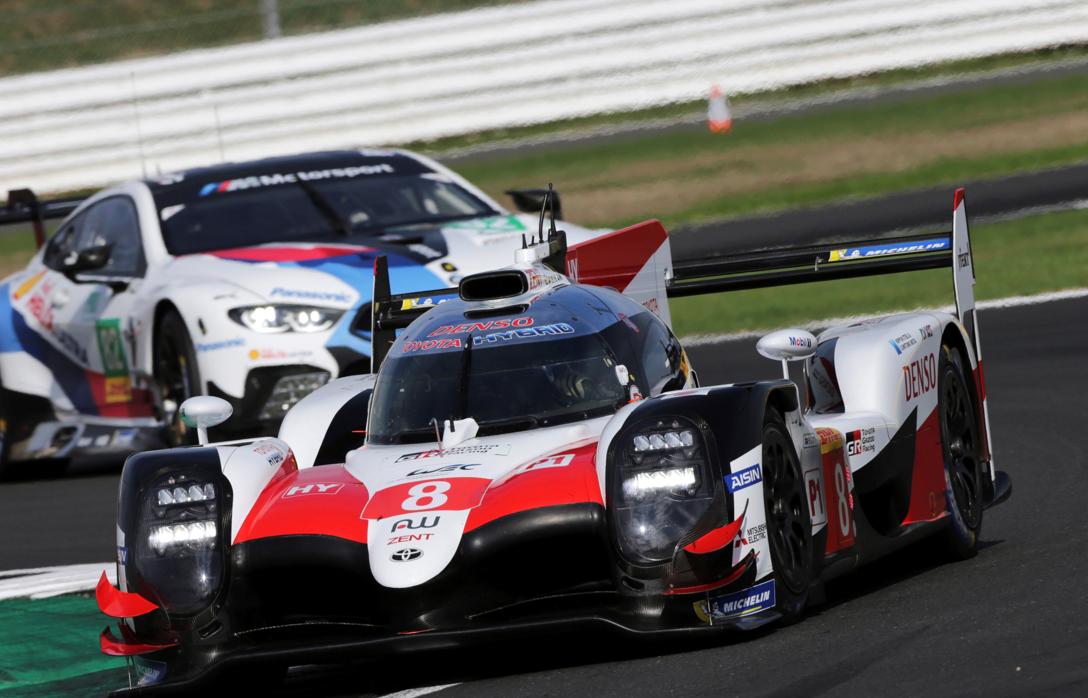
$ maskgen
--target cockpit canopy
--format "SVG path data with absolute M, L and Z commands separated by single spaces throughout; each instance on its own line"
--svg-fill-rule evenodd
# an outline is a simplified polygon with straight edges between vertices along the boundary
M 368 441 L 381 444 L 421 442 L 435 440 L 434 422 L 472 417 L 480 426 L 480 435 L 549 426 L 608 415 L 629 401 L 684 386 L 687 371 L 678 342 L 660 319 L 633 301 L 611 290 L 566 284 L 546 290 L 527 303 L 502 307 L 453 299 L 427 312 L 400 335 L 380 368 L 369 415 Z

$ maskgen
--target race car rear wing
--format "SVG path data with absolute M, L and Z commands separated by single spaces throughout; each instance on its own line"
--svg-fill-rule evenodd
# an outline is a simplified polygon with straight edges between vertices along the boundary
M 952 230 L 928 235 L 899 237 L 810 246 L 732 256 L 727 258 L 678 262 L 674 265 L 673 278 L 666 288 L 669 298 L 720 292 L 761 288 L 828 280 L 843 279 L 910 271 L 952 267 L 957 316 L 972 343 L 977 361 L 976 388 L 981 398 L 987 458 L 992 463 L 988 409 L 986 404 L 979 325 L 975 307 L 973 258 L 966 211 L 965 190 L 961 188 L 954 191 Z
M 0 210 L 0 226 L 21 223 L 31 223 L 34 232 L 36 245 L 39 249 L 45 242 L 45 220 L 64 218 L 81 204 L 84 198 L 75 198 L 48 200 L 39 200 L 32 190 L 27 189 L 8 190 L 6 203 Z

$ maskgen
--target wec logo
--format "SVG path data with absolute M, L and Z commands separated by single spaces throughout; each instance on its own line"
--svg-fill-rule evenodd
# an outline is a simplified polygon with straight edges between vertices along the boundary
M 732 493 L 745 488 L 761 481 L 761 475 L 759 463 L 737 472 L 726 475 L 726 483 L 728 491 Z

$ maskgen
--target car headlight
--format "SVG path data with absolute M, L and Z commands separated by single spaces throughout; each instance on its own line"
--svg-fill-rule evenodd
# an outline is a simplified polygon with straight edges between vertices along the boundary
M 180 474 L 166 477 L 147 491 L 141 514 L 140 539 L 137 544 L 140 572 L 156 589 L 172 614 L 196 613 L 208 605 L 220 585 L 224 568 L 221 546 L 221 492 L 215 483 L 197 480 Z
M 638 425 L 618 444 L 614 454 L 618 485 L 614 490 L 617 531 L 620 550 L 624 557 L 635 563 L 657 563 L 670 561 L 680 540 L 693 529 L 710 506 L 714 492 L 705 437 L 696 424 L 684 416 L 658 418 Z
M 267 304 L 234 308 L 228 313 L 232 320 L 253 331 L 264 333 L 303 332 L 319 332 L 331 328 L 344 313 L 340 310 L 312 306 Z

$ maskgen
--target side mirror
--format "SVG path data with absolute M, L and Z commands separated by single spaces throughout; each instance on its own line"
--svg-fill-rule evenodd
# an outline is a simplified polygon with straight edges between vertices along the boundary
M 808 358 L 815 353 L 817 345 L 816 338 L 812 333 L 801 329 L 789 328 L 769 333 L 760 338 L 756 347 L 758 353 L 767 358 L 781 361 L 783 365 L 783 376 L 788 379 L 788 362 Z
M 539 214 L 548 193 L 548 189 L 538 188 L 531 189 L 511 189 L 504 192 L 511 197 L 516 210 L 524 213 Z M 558 192 L 553 189 L 551 193 L 555 219 L 563 220 L 560 196 Z
M 101 269 L 107 265 L 111 256 L 112 244 L 103 244 L 69 253 L 62 262 L 61 271 L 70 278 L 79 273 Z
M 211 396 L 195 396 L 184 401 L 180 407 L 180 417 L 183 423 L 192 428 L 197 428 L 199 445 L 206 445 L 208 441 L 207 429 L 218 425 L 224 422 L 232 415 L 233 409 L 230 403 L 223 399 Z

